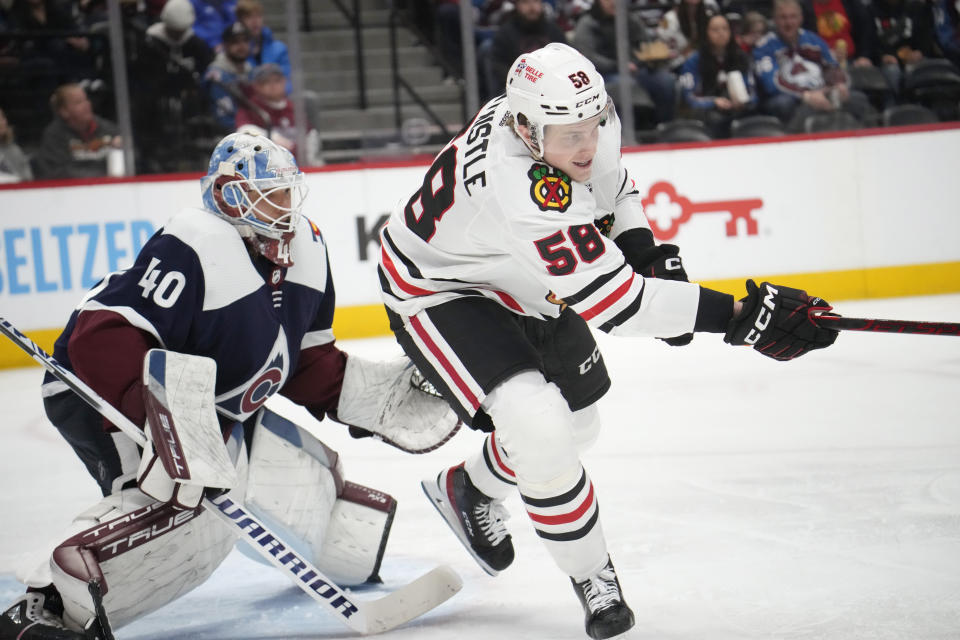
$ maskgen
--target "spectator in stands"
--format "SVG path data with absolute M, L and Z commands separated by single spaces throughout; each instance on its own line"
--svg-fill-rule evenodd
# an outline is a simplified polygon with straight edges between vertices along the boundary
M 590 10 L 582 15 L 574 31 L 573 45 L 592 62 L 605 81 L 608 94 L 616 99 L 618 95 L 617 85 L 619 81 L 616 50 L 615 17 L 616 0 L 596 0 Z M 639 86 L 648 93 L 654 104 L 656 120 L 661 123 L 673 118 L 676 95 L 676 76 L 661 63 L 669 57 L 666 44 L 659 42 L 664 52 L 660 60 L 657 53 L 644 60 L 639 57 L 642 45 L 654 42 L 654 37 L 648 33 L 640 20 L 632 14 L 628 18 L 628 40 L 631 53 L 628 69 Z
M 233 22 L 222 34 L 223 47 L 209 66 L 204 77 L 204 82 L 212 107 L 215 118 L 224 131 L 235 131 L 235 119 L 237 100 L 241 99 L 248 87 L 250 73 L 252 68 L 248 60 L 251 46 L 251 33 L 241 22 Z
M 699 49 L 704 40 L 709 17 L 720 12 L 714 0 L 680 0 L 675 7 L 664 13 L 657 30 L 657 37 L 668 45 L 673 56 L 670 66 L 676 69 L 683 65 L 684 61 L 695 51 Z
M 892 90 L 899 95 L 902 88 L 902 79 L 905 72 L 922 59 L 937 56 L 933 15 L 926 3 L 921 0 L 873 0 L 865 7 L 872 27 L 866 35 L 861 53 L 880 68 Z
M 755 11 L 748 11 L 743 15 L 741 33 L 737 36 L 737 40 L 741 49 L 751 56 L 757 42 L 759 42 L 770 30 L 768 19 L 762 13 Z
M 728 137 L 731 121 L 755 108 L 757 99 L 750 59 L 732 36 L 730 23 L 724 15 L 714 15 L 707 23 L 705 40 L 697 51 L 690 55 L 682 67 L 680 81 L 681 94 L 690 116 L 704 121 L 713 138 Z
M 235 8 L 238 0 L 191 0 L 195 10 L 195 20 L 193 28 L 197 36 L 204 40 L 210 48 L 219 51 L 222 43 L 222 35 L 226 28 L 236 21 Z
M 874 118 L 875 114 L 865 95 L 849 90 L 845 73 L 839 68 L 826 43 L 819 35 L 802 29 L 802 10 L 798 0 L 774 0 L 774 30 L 758 43 L 753 54 L 762 97 L 761 108 L 786 123 L 788 131 L 802 131 L 807 117 L 816 113 L 832 111 L 841 108 L 855 116 L 862 122 Z
M 819 35 L 825 40 L 839 65 L 844 66 L 847 60 L 854 61 L 861 66 L 871 64 L 868 59 L 858 55 L 858 51 L 864 47 L 863 39 L 871 27 L 864 3 L 859 0 L 801 0 L 804 17 L 803 28 Z
M 161 11 L 160 20 L 147 29 L 143 45 L 133 67 L 131 96 L 134 106 L 132 111 L 138 160 L 138 170 L 142 173 L 154 173 L 186 170 L 184 163 L 188 161 L 182 149 L 191 135 L 187 123 L 209 111 L 207 96 L 201 87 L 201 80 L 214 55 L 207 43 L 193 32 L 195 13 L 190 0 L 168 0 Z
M 272 30 L 264 24 L 263 7 L 259 0 L 238 0 L 236 7 L 237 20 L 243 23 L 251 33 L 251 52 L 249 61 L 253 68 L 263 64 L 272 63 L 280 66 L 286 79 L 286 93 L 292 92 L 291 71 L 288 49 L 285 43 L 275 39 Z
M 146 35 L 146 47 L 142 54 L 150 58 L 144 70 L 154 83 L 158 81 L 162 84 L 173 82 L 175 91 L 163 92 L 167 95 L 174 95 L 185 89 L 193 89 L 199 81 L 214 57 L 214 53 L 207 43 L 194 32 L 195 11 L 190 0 L 168 0 L 160 13 L 160 21 L 147 28 Z
M 478 57 L 481 61 L 481 69 L 485 69 L 486 98 L 490 98 L 504 91 L 504 81 L 512 64 L 521 54 L 530 52 L 543 47 L 552 42 L 566 43 L 565 32 L 546 14 L 543 0 L 515 0 L 515 9 L 504 17 L 494 37 L 490 42 L 489 57 L 489 67 L 483 64 L 485 56 L 478 51 Z
M 960 4 L 955 0 L 932 0 L 931 7 L 937 42 L 945 58 L 949 59 L 954 65 L 960 68 Z
M 265 136 L 297 155 L 295 117 L 294 107 L 286 88 L 286 77 L 281 67 L 273 62 L 255 67 L 251 74 L 251 92 L 247 100 L 239 102 L 236 115 L 237 131 L 250 130 L 254 133 Z M 308 137 L 306 154 L 302 155 L 302 164 L 317 164 L 318 139 L 311 117 L 308 111 L 306 127 Z
M 15 142 L 14 130 L 7 120 L 4 112 L 0 108 L 0 183 L 8 183 L 33 180 L 33 175 L 29 160 L 22 150 Z
M 64 37 L 55 36 L 45 37 L 39 37 L 20 40 L 18 46 L 18 56 L 21 62 L 30 66 L 38 71 L 52 73 L 60 81 L 73 81 L 93 77 L 93 62 L 89 55 L 90 39 L 79 35 Z M 70 3 L 65 0 L 14 0 L 10 10 L 10 27 L 12 31 L 43 32 L 78 32 L 81 28 L 73 16 Z
M 107 155 L 110 150 L 122 148 L 122 142 L 117 125 L 95 114 L 83 86 L 73 83 L 68 83 L 57 88 L 51 97 L 50 103 L 55 117 L 44 131 L 36 160 L 37 177 L 42 179 L 98 177 L 107 175 Z

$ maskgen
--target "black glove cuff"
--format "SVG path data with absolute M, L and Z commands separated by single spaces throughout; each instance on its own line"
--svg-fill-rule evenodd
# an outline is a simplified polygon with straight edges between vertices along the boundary
M 614 242 L 621 251 L 628 263 L 635 272 L 639 273 L 653 260 L 661 255 L 657 249 L 652 231 L 645 228 L 634 228 L 623 232 L 615 238 Z
M 730 321 L 733 316 L 734 299 L 732 295 L 705 288 L 700 286 L 700 296 L 695 323 L 694 331 L 701 332 L 726 333 Z

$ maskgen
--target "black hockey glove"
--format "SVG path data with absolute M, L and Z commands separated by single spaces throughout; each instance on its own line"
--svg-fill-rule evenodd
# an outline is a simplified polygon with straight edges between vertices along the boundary
M 637 264 L 632 264 L 635 270 L 645 277 L 688 282 L 688 277 L 679 254 L 679 249 L 676 245 L 668 244 L 660 244 L 648 248 L 635 257 Z
M 649 247 L 634 255 L 630 261 L 635 271 L 647 278 L 654 278 L 687 282 L 688 278 L 679 255 L 679 249 L 676 245 L 668 244 L 662 244 Z M 687 333 L 676 337 L 660 338 L 670 346 L 685 346 L 693 340 L 693 333 Z
M 731 319 L 723 341 L 733 345 L 750 345 L 764 355 L 782 361 L 790 360 L 813 350 L 827 347 L 836 340 L 838 332 L 818 327 L 811 318 L 812 314 L 828 312 L 833 308 L 821 298 L 807 296 L 805 291 L 764 282 L 758 287 L 753 280 L 746 280 L 747 296 L 741 300 L 743 306 L 741 312 Z

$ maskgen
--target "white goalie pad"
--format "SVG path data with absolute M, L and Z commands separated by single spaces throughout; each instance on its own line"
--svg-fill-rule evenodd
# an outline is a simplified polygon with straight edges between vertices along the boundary
M 72 629 L 79 630 L 95 615 L 87 583 L 92 578 L 100 578 L 104 592 L 103 605 L 112 626 L 119 628 L 171 602 L 204 582 L 232 550 L 237 535 L 213 514 L 202 509 L 178 510 L 168 503 L 156 502 L 134 487 L 111 495 L 75 518 L 71 535 L 53 551 L 49 563 L 52 580 L 64 600 L 64 622 Z M 237 461 L 236 476 L 245 479 L 247 466 L 241 428 L 238 424 L 227 443 L 231 458 Z M 242 488 L 232 493 L 242 499 Z
M 410 453 L 424 453 L 434 450 L 446 442 L 457 432 L 461 423 L 446 401 L 424 390 L 422 383 L 418 384 L 414 377 L 420 374 L 406 357 L 388 361 L 370 361 L 348 354 L 340 398 L 336 413 L 336 421 L 366 430 L 385 442 Z
M 343 490 L 334 505 L 322 550 L 319 566 L 342 587 L 371 582 L 381 582 L 379 571 L 396 508 L 396 500 L 387 494 L 346 480 Z
M 378 572 L 397 502 L 389 495 L 344 480 L 342 464 L 337 453 L 294 423 L 264 407 L 258 414 L 251 447 L 246 499 L 247 508 L 283 537 L 286 543 L 311 561 L 339 585 L 350 586 L 378 580 Z M 258 561 L 260 557 L 240 546 L 240 550 Z
M 144 395 L 147 423 L 145 430 L 150 446 L 145 450 L 138 473 L 139 488 L 149 495 L 161 501 L 170 501 L 183 508 L 192 508 L 198 505 L 205 487 L 231 489 L 237 486 L 236 469 L 229 458 L 216 414 L 214 401 L 216 372 L 216 363 L 209 358 L 152 348 L 144 359 Z

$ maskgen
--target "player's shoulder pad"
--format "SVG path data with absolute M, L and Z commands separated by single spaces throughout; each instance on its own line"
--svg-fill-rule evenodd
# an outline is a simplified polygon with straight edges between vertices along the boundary
M 324 239 L 317 225 L 305 216 L 301 216 L 291 247 L 291 252 L 294 262 L 293 266 L 288 269 L 286 276 L 286 281 L 297 283 L 319 291 L 325 291 L 327 279 L 327 253 Z
M 227 221 L 203 209 L 197 208 L 188 208 L 182 210 L 168 221 L 163 230 L 164 234 L 175 236 L 194 251 L 202 269 L 205 292 L 203 308 L 207 310 L 221 308 L 255 291 L 263 285 L 263 281 L 250 261 L 245 244 L 236 229 Z

